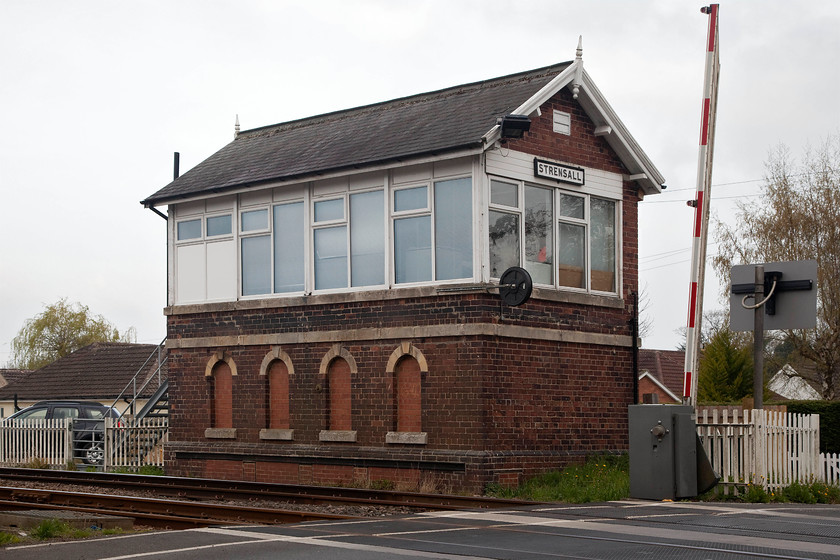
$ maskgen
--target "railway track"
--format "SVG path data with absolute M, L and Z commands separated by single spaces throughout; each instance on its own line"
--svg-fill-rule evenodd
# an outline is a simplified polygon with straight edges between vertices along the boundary
M 406 508 L 421 510 L 445 510 L 512 507 L 536 503 L 504 499 L 347 488 L 276 484 L 189 478 L 27 469 L 0 468 L 0 488 L 0 506 L 7 509 L 70 509 L 91 513 L 95 512 L 131 516 L 146 524 L 175 528 L 237 523 L 275 524 L 330 519 L 344 519 L 357 516 L 322 512 L 323 506 Z M 284 504 L 296 504 L 300 507 L 311 507 L 312 511 L 284 509 Z M 37 488 L 38 485 L 51 485 L 51 488 Z M 72 492 L 62 489 L 69 486 L 75 488 Z M 137 497 L 138 493 L 155 497 Z
M 138 523 L 149 526 L 175 529 L 232 524 L 260 524 L 267 525 L 352 518 L 353 516 L 223 504 L 147 498 L 129 495 L 100 494 L 15 487 L 0 487 L 0 508 L 7 510 L 65 510 L 100 515 L 117 515 L 131 517 Z

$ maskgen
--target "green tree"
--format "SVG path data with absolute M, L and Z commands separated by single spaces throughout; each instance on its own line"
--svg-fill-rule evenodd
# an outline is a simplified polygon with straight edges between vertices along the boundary
M 709 342 L 705 347 L 699 362 L 698 399 L 705 402 L 738 402 L 744 397 L 752 395 L 753 389 L 753 363 L 751 346 L 747 344 L 735 333 L 725 327 L 717 330 L 712 336 Z
M 840 396 L 840 134 L 830 135 L 816 150 L 807 150 L 800 165 L 796 165 L 785 147 L 781 146 L 772 153 L 767 164 L 762 196 L 752 201 L 738 203 L 738 217 L 729 225 L 716 220 L 717 239 L 719 252 L 713 263 L 728 296 L 731 265 L 816 259 L 818 265 L 817 284 L 817 328 L 784 331 L 782 338 L 793 347 L 789 359 L 803 359 L 814 364 L 814 381 L 820 386 L 823 398 L 830 400 Z
M 101 315 L 92 316 L 88 307 L 77 303 L 69 304 L 65 297 L 54 304 L 45 306 L 44 311 L 34 317 L 27 320 L 12 342 L 11 368 L 37 369 L 94 342 L 136 342 L 136 336 L 133 326 L 121 335 L 119 331 Z

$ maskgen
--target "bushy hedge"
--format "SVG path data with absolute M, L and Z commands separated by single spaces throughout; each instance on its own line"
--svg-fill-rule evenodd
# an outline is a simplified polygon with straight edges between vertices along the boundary
M 840 453 L 840 402 L 836 401 L 793 401 L 787 403 L 787 410 L 792 413 L 809 414 L 820 414 L 820 451 L 824 453 Z

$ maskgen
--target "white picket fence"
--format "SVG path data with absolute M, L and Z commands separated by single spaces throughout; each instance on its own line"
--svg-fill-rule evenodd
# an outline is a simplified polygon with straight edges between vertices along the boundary
M 840 454 L 820 454 L 820 472 L 822 476 L 822 480 L 830 484 L 840 485 Z
M 819 415 L 794 414 L 768 410 L 711 410 L 702 410 L 697 413 L 697 431 L 714 470 L 720 475 L 724 493 L 739 492 L 738 488 L 750 484 L 759 485 L 769 491 L 774 491 L 796 482 L 808 483 L 814 481 L 837 482 L 840 468 L 836 455 L 833 460 L 819 453 Z
M 39 461 L 51 465 L 66 465 L 72 456 L 72 442 L 71 419 L 34 419 L 17 421 L 13 425 L 0 423 L 0 463 L 4 466 L 16 466 Z
M 74 453 L 73 428 L 73 419 L 26 420 L 0 424 L 0 466 L 20 466 L 36 462 L 58 468 L 66 468 L 70 463 L 79 462 L 79 452 Z M 127 418 L 119 420 L 105 418 L 103 430 L 104 436 L 103 440 L 104 460 L 99 467 L 105 470 L 122 467 L 137 467 L 148 465 L 163 467 L 163 447 L 168 440 L 168 418 L 154 418 L 137 421 Z

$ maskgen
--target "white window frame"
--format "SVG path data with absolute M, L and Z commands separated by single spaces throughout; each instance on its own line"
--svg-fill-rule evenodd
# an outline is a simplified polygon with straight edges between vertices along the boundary
M 388 247 L 389 253 L 386 257 L 389 263 L 389 283 L 391 287 L 405 287 L 459 283 L 473 280 L 475 276 L 475 254 L 480 245 L 474 238 L 472 242 L 472 258 L 470 262 L 471 273 L 468 277 L 443 280 L 437 280 L 437 233 L 435 209 L 435 196 L 436 184 L 461 179 L 470 179 L 471 185 L 471 202 L 470 209 L 473 221 L 475 217 L 475 208 L 477 204 L 475 197 L 475 174 L 470 172 L 444 177 L 435 177 L 390 188 L 388 207 L 390 211 L 388 222 Z M 421 217 L 430 216 L 430 261 L 431 279 L 415 282 L 397 282 L 396 278 L 395 231 L 395 222 L 401 219 Z M 424 208 L 420 208 L 399 211 L 395 210 L 397 191 L 426 187 L 426 204 Z
M 203 223 L 202 221 L 204 238 L 208 241 L 213 241 L 225 239 L 229 239 L 234 236 L 238 222 L 235 218 L 235 211 L 228 211 L 207 213 L 203 214 Z M 224 234 L 210 235 L 207 225 L 208 220 L 215 218 L 223 217 L 226 216 L 230 216 L 231 222 L 231 229 L 229 233 Z
M 347 291 L 350 289 L 351 279 L 349 213 L 348 191 L 333 193 L 311 198 L 310 205 L 309 242 L 312 249 L 306 266 L 310 279 L 312 293 L 327 293 Z M 344 225 L 345 231 L 346 269 L 346 286 L 320 289 L 316 288 L 315 257 L 315 234 L 316 230 L 333 228 Z M 326 202 L 342 199 L 343 214 L 341 219 L 326 220 L 318 222 L 315 221 L 315 206 L 320 202 Z
M 615 296 L 621 294 L 622 264 L 621 246 L 623 235 L 623 223 L 621 219 L 622 200 L 616 198 L 565 189 L 555 186 L 487 174 L 488 219 L 484 233 L 484 243 L 489 244 L 489 210 L 519 215 L 519 266 L 525 267 L 525 212 L 524 189 L 526 185 L 541 188 L 553 189 L 553 240 L 554 260 L 553 285 L 539 284 L 560 291 L 573 291 L 583 293 L 603 294 Z M 590 204 L 592 197 L 614 203 L 615 242 L 613 247 L 615 267 L 614 291 L 599 291 L 592 288 L 592 261 L 591 219 Z M 584 227 L 585 241 L 585 289 L 559 285 L 559 277 L 557 269 L 559 264 L 559 223 L 567 223 Z M 493 181 L 517 186 L 517 208 L 492 202 L 492 185 Z M 560 215 L 560 193 L 583 199 L 584 218 L 580 219 Z M 490 265 L 488 249 L 486 253 L 488 270 Z M 490 272 L 491 279 L 499 280 Z
M 434 243 L 434 218 L 432 210 L 433 206 L 433 180 L 424 180 L 419 182 L 401 185 L 400 187 L 392 188 L 389 197 L 390 216 L 388 221 L 389 225 L 388 232 L 390 252 L 388 257 L 390 262 L 390 271 L 389 284 L 394 287 L 403 287 L 429 284 L 434 283 L 435 274 Z M 418 282 L 396 282 L 396 237 L 395 230 L 396 222 L 401 219 L 422 217 L 430 215 L 430 236 L 431 258 L 430 268 L 431 272 L 431 279 Z M 396 197 L 398 192 L 418 188 L 426 188 L 426 207 L 420 208 L 396 211 Z
M 273 295 L 274 258 L 273 251 L 272 204 L 260 204 L 262 205 L 243 207 L 239 205 L 237 209 L 238 213 L 236 246 L 238 277 L 238 297 L 242 299 L 258 299 Z M 269 236 L 269 291 L 265 293 L 244 295 L 243 291 L 244 289 L 242 243 L 243 239 L 265 236 Z M 242 228 L 244 220 L 242 218 L 243 214 L 258 211 L 266 211 L 267 223 L 265 228 L 243 231 Z
M 176 244 L 187 244 L 196 243 L 204 241 L 206 226 L 204 222 L 204 213 L 196 215 L 193 215 L 176 220 L 174 228 L 174 238 Z M 185 239 L 179 239 L 179 226 L 183 223 L 198 221 L 200 228 L 200 233 L 198 237 L 193 237 Z

